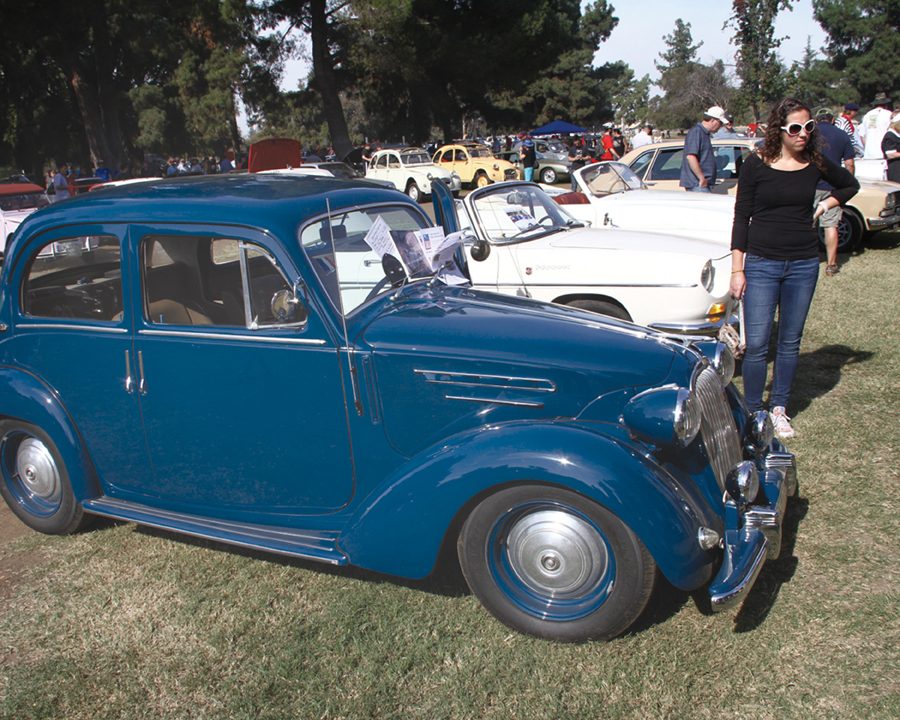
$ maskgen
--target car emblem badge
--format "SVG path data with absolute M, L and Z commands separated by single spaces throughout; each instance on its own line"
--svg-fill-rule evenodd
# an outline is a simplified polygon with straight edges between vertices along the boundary
M 525 274 L 527 275 L 531 275 L 532 273 L 532 268 L 530 267 L 526 267 L 525 270 Z

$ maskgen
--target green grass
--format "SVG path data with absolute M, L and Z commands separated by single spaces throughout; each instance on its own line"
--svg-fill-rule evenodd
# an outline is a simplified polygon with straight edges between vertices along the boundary
M 895 312 L 900 276 L 900 233 L 878 235 L 863 254 L 850 258 L 836 279 L 821 278 L 805 337 L 792 412 L 800 436 L 790 444 L 799 459 L 802 499 L 793 508 L 786 556 L 768 566 L 741 611 L 714 616 L 700 614 L 690 597 L 665 587 L 633 632 L 608 644 L 560 645 L 513 633 L 492 619 L 473 597 L 436 583 L 410 586 L 354 571 L 339 572 L 116 524 L 67 538 L 30 535 L 0 547 L 0 715 L 13 719 L 266 718 L 476 718 L 758 718 L 897 718 L 900 714 L 897 521 L 900 357 Z

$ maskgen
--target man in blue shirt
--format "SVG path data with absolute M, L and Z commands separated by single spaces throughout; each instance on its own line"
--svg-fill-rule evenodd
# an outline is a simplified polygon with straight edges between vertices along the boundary
M 813 139 L 822 155 L 838 166 L 842 165 L 852 174 L 855 170 L 855 149 L 851 137 L 843 130 L 833 124 L 834 114 L 829 108 L 820 108 L 816 113 L 816 131 Z M 819 226 L 823 229 L 826 252 L 826 277 L 834 276 L 840 270 L 837 262 L 838 228 L 842 213 L 842 207 L 838 206 L 823 213 L 818 219 Z M 814 202 L 814 207 L 829 197 L 834 188 L 822 179 L 817 185 Z
M 704 114 L 703 120 L 693 127 L 689 132 L 685 140 L 679 184 L 688 191 L 705 192 L 710 192 L 716 178 L 717 167 L 711 141 L 711 135 L 719 130 L 728 120 L 724 109 L 719 106 L 712 106 Z

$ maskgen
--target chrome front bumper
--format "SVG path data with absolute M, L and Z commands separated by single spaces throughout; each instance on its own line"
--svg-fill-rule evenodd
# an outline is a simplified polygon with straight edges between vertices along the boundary
M 723 323 L 723 319 L 715 322 L 704 321 L 700 321 L 693 323 L 651 323 L 649 327 L 655 330 L 668 333 L 681 335 L 682 334 L 708 336 L 716 336 Z M 737 329 L 739 322 L 739 318 L 737 313 L 732 313 L 727 320 L 728 324 Z
M 778 441 L 774 439 L 765 455 L 756 461 L 760 479 L 760 491 L 753 504 L 741 508 L 733 499 L 727 499 L 725 505 L 725 530 L 722 542 L 723 558 L 720 570 L 709 587 L 712 611 L 723 611 L 741 603 L 755 582 L 766 561 L 777 559 L 781 553 L 783 523 L 788 498 L 796 494 L 798 485 L 795 457 Z
M 894 213 L 881 216 L 877 218 L 867 218 L 867 223 L 871 231 L 889 229 L 900 225 L 900 213 Z

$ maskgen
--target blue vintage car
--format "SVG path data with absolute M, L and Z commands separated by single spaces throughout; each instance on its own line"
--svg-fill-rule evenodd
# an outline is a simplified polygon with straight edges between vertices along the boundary
M 729 607 L 743 598 L 768 558 L 778 557 L 785 504 L 797 487 L 795 459 L 774 436 L 766 414 L 750 415 L 732 382 L 733 360 L 724 346 L 709 339 L 674 337 L 572 308 L 474 290 L 432 274 L 410 277 L 388 253 L 383 281 L 358 288 L 358 262 L 372 262 L 367 238 L 377 223 L 399 238 L 433 224 L 404 194 L 358 181 L 269 175 L 170 180 L 110 189 L 54 205 L 30 215 L 10 242 L 0 282 L 0 490 L 12 510 L 29 526 L 45 533 L 72 533 L 99 515 L 335 565 L 353 565 L 405 578 L 423 578 L 434 571 L 443 548 L 454 547 L 469 587 L 498 619 L 523 632 L 560 640 L 606 639 L 625 631 L 645 607 L 659 572 L 682 590 L 708 589 L 714 609 Z M 456 229 L 452 198 L 438 186 L 434 209 L 449 231 Z M 457 273 L 466 274 L 464 254 L 456 253 Z

